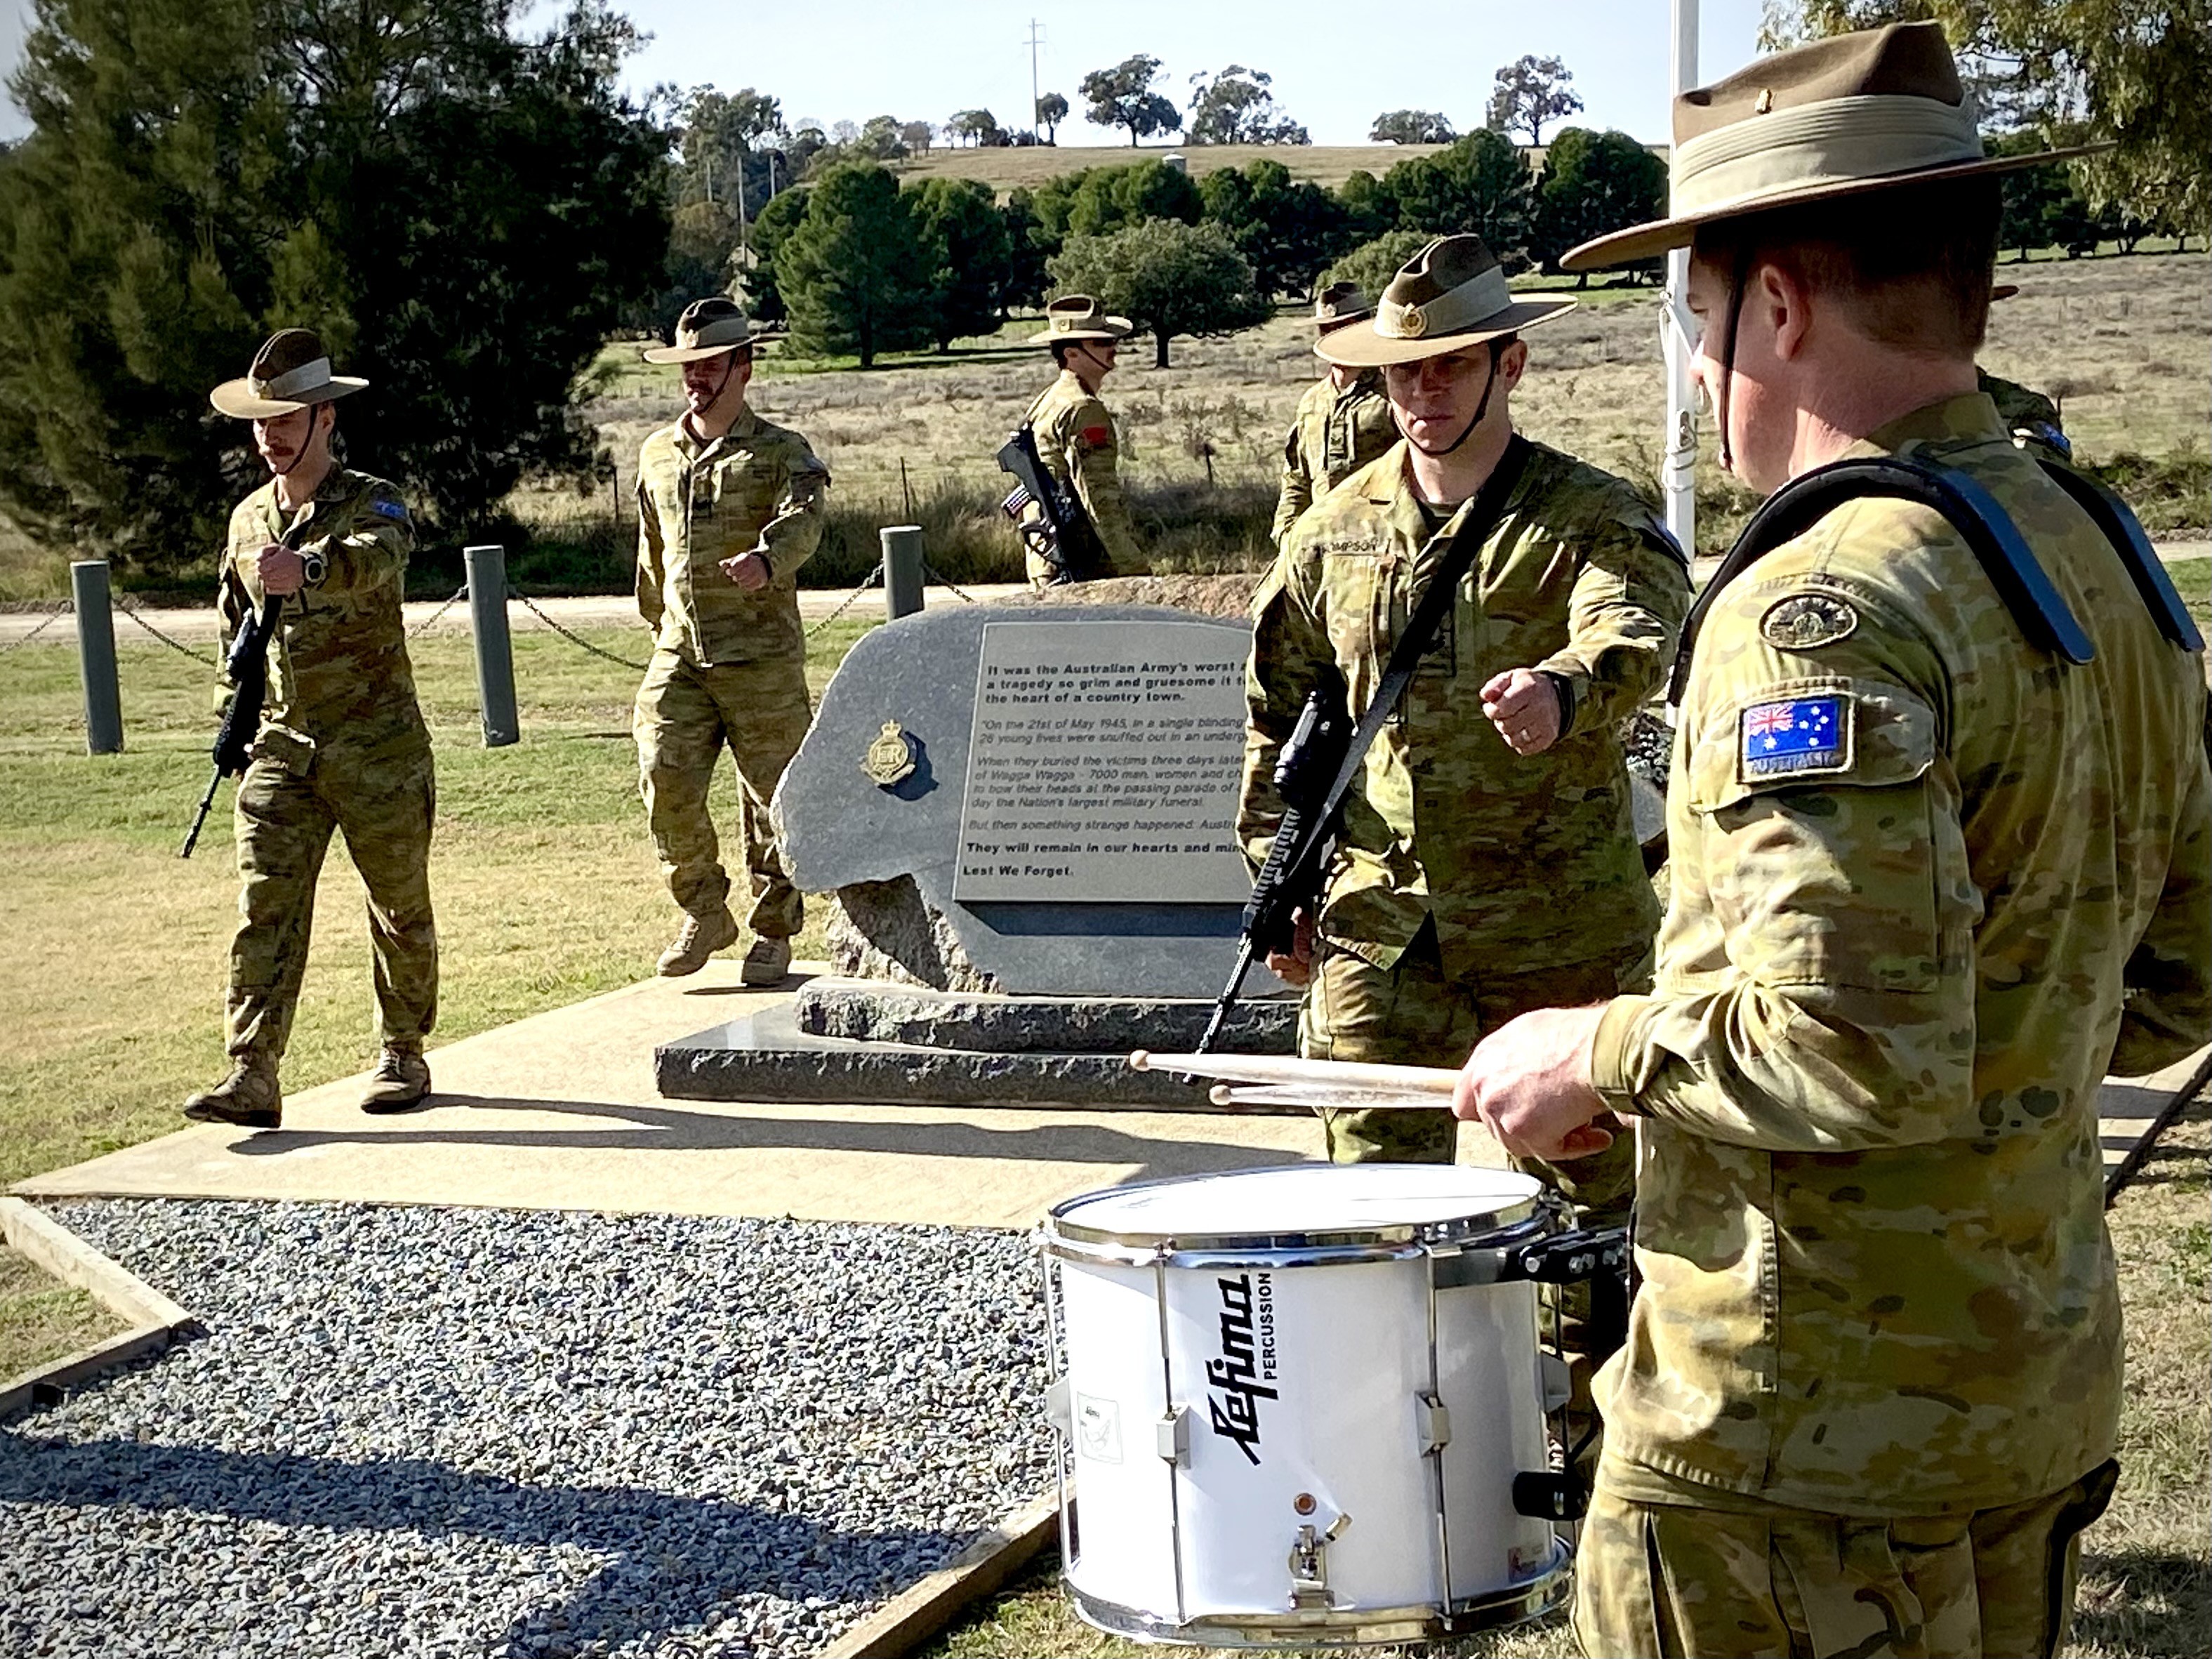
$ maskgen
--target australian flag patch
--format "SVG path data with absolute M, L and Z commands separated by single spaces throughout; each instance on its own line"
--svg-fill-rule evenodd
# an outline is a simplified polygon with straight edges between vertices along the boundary
M 1741 718 L 1741 773 L 1746 780 L 1793 775 L 1843 772 L 1850 767 L 1852 701 L 1841 694 L 1755 703 L 1745 708 Z
M 405 522 L 409 518 L 408 509 L 396 496 L 380 495 L 372 497 L 369 504 L 371 510 L 381 517 L 398 522 Z

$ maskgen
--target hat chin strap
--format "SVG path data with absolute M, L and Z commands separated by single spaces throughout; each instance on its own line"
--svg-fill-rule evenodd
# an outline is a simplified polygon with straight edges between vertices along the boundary
M 1499 356 L 1498 343 L 1487 342 L 1489 368 L 1483 392 L 1474 414 L 1457 438 L 1443 448 L 1430 448 L 1408 434 L 1407 441 L 1413 447 L 1431 459 L 1438 459 L 1453 453 L 1470 438 L 1484 420 L 1497 379 Z
M 1718 428 L 1718 458 L 1723 471 L 1732 471 L 1734 459 L 1729 428 L 1731 395 L 1741 309 L 1756 246 L 1747 239 L 1738 249 L 1732 275 L 1723 336 L 1719 380 L 1716 391 L 1716 417 Z

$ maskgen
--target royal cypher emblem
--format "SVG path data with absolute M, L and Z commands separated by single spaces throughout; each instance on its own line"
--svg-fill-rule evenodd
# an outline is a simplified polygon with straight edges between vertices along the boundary
M 888 720 L 867 747 L 860 769 L 877 786 L 889 789 L 914 774 L 918 766 L 915 739 L 895 720 Z
M 1852 634 L 1859 620 L 1858 613 L 1847 601 L 1826 593 L 1799 593 L 1783 598 L 1767 610 L 1760 622 L 1761 634 L 1771 645 L 1787 650 L 1809 650 L 1839 641 Z

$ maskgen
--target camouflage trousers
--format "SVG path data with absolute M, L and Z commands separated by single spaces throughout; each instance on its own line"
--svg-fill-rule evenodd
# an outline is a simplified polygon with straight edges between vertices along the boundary
M 435 794 L 434 763 L 427 744 L 392 756 L 366 757 L 287 742 L 284 734 L 264 732 L 236 793 L 234 822 L 240 884 L 240 923 L 230 947 L 226 1012 L 227 1047 L 234 1056 L 257 1052 L 280 1058 L 288 1043 L 308 951 L 318 880 L 334 830 L 341 833 L 366 890 L 380 1042 L 418 1049 L 435 1022 L 440 966 L 428 871 Z
M 641 794 L 664 876 L 677 905 L 690 915 L 709 915 L 728 902 L 732 884 L 723 866 L 708 797 L 714 771 L 725 745 L 735 759 L 740 790 L 739 828 L 744 849 L 749 911 L 740 918 L 759 937 L 787 939 L 799 932 L 804 902 L 786 872 L 768 809 L 778 781 L 808 729 L 811 715 L 802 659 L 781 657 L 699 669 L 664 648 L 655 652 L 635 702 L 634 732 L 639 753 Z
M 1650 963 L 1648 955 L 1621 963 L 1602 961 L 1455 981 L 1446 978 L 1432 922 L 1424 927 L 1392 969 L 1384 970 L 1349 952 L 1322 945 L 1301 1021 L 1300 1048 L 1305 1057 L 1359 1062 L 1457 1066 L 1482 1037 L 1519 1014 L 1540 1007 L 1583 1006 L 1638 987 Z M 1332 1161 L 1447 1163 L 1456 1156 L 1458 1121 L 1448 1110 L 1386 1109 L 1332 1112 L 1326 1116 L 1328 1146 Z M 1583 1225 L 1625 1225 L 1633 1194 L 1635 1162 L 1632 1136 L 1622 1134 L 1602 1153 L 1561 1164 L 1516 1158 L 1513 1166 L 1534 1176 L 1570 1200 Z
M 2052 1659 L 2066 1639 L 2074 1601 L 2081 1533 L 2105 1510 L 2118 1468 L 2109 1462 L 2066 1489 L 2027 1503 L 1968 1514 L 1894 1519 L 1852 1518 L 1763 1505 L 1755 1511 L 1630 1501 L 1611 1491 L 1602 1473 L 1580 1540 L 1574 1619 L 1583 1652 L 1594 1659 Z

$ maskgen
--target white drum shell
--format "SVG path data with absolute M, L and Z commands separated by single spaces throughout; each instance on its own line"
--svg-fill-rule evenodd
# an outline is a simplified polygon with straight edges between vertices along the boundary
M 1292 1614 L 1291 1553 L 1303 1525 L 1323 1534 L 1345 1515 L 1352 1519 L 1326 1547 L 1327 1607 L 1356 1623 L 1358 1611 L 1449 1610 L 1557 1574 L 1562 1554 L 1548 1522 L 1517 1514 L 1510 1495 L 1515 1474 L 1547 1467 L 1535 1292 L 1526 1281 L 1456 1285 L 1435 1291 L 1434 1382 L 1429 1336 L 1431 1258 L 1414 1246 L 1393 1259 L 1314 1261 L 1327 1251 L 1214 1249 L 1145 1264 L 1057 1255 L 1076 1504 L 1066 1581 L 1080 1603 L 1134 1613 L 1157 1634 L 1193 1624 L 1262 1620 Z M 1440 1455 L 1427 1451 L 1437 1429 L 1447 1430 Z M 1170 1409 L 1186 1410 L 1179 1442 Z

